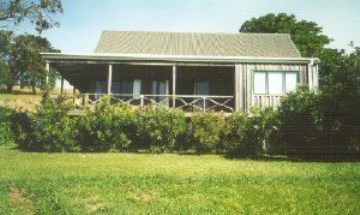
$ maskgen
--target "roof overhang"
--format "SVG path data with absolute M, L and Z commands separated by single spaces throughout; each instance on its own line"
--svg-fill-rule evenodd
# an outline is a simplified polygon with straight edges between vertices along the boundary
M 113 64 L 124 62 L 150 62 L 179 63 L 219 63 L 226 64 L 249 63 L 259 63 L 282 64 L 319 64 L 319 58 L 297 58 L 275 57 L 254 57 L 232 56 L 196 56 L 182 55 L 155 55 L 133 54 L 94 54 L 56 53 L 40 53 L 43 59 L 48 62 L 59 62 L 57 63 L 66 62 L 95 63 L 115 63 Z

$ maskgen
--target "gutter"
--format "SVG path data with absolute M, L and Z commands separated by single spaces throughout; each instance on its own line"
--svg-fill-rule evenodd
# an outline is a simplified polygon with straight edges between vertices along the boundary
M 92 54 L 62 53 L 40 53 L 42 57 L 45 61 L 51 62 L 64 61 L 130 61 L 147 62 L 151 61 L 158 62 L 180 62 L 213 63 L 276 63 L 297 64 L 295 63 L 305 64 L 309 64 L 315 65 L 319 62 L 319 58 L 303 58 L 301 57 L 297 58 L 275 57 L 254 57 L 232 56 L 209 56 L 187 55 L 159 55 L 137 54 L 116 54 L 98 53 Z

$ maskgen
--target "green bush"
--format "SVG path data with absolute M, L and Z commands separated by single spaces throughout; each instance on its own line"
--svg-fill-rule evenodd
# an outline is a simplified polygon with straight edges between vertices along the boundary
M 74 136 L 76 132 L 76 129 L 74 125 L 74 121 L 69 115 L 69 111 L 73 110 L 73 106 L 68 102 L 64 101 L 64 98 L 61 96 L 55 99 L 47 99 L 45 103 L 37 107 L 36 112 L 30 116 L 31 133 L 27 139 L 27 143 L 26 148 L 34 150 L 51 151 L 74 150 L 76 147 Z
M 79 116 L 79 120 L 77 122 L 77 133 L 76 140 L 83 151 L 127 151 L 132 142 L 131 137 L 132 133 L 134 133 L 133 124 L 134 111 L 132 110 L 130 106 L 122 104 L 116 104 L 110 105 L 107 103 L 107 99 L 104 99 L 92 109 L 86 109 L 84 116 Z
M 0 107 L 0 146 L 3 145 L 8 145 L 14 143 L 14 136 L 13 132 L 11 128 L 12 128 L 11 120 L 14 113 L 14 112 L 11 108 L 5 107 Z
M 343 155 L 355 153 L 360 153 L 360 97 L 351 95 L 348 91 L 349 96 L 342 93 L 338 93 L 326 91 L 312 92 L 306 89 L 301 89 L 288 95 L 283 101 L 279 109 L 280 118 L 282 125 L 280 128 L 279 137 L 284 148 L 284 152 L 288 155 L 309 155 L 314 154 Z
M 135 113 L 135 117 L 137 140 L 133 145 L 133 148 L 138 149 L 149 149 L 157 151 L 172 150 L 178 148 L 182 148 L 178 145 L 181 145 L 181 139 L 179 139 L 183 136 L 186 126 L 185 115 L 183 111 L 172 109 L 162 106 L 149 106 L 142 109 L 138 109 Z
M 32 128 L 31 127 L 31 121 L 29 116 L 28 113 L 23 112 L 19 111 L 15 111 L 11 117 L 11 130 L 13 131 L 15 143 L 18 144 L 19 148 L 27 150 L 32 148 L 31 141 L 32 140 L 31 136 L 33 132 Z
M 305 88 L 299 89 L 298 90 L 287 95 L 279 108 L 279 111 L 282 124 L 280 131 L 281 144 L 286 154 L 295 152 L 307 146 L 317 144 L 321 142 L 321 134 L 320 125 L 322 118 L 320 111 L 319 113 L 318 99 L 317 95 Z
M 240 112 L 235 113 L 230 116 L 227 123 L 228 128 L 228 132 L 226 136 L 226 149 L 227 153 L 233 156 L 242 155 L 262 155 L 271 150 L 273 146 L 275 141 L 277 141 L 276 137 L 276 133 L 280 122 L 276 112 L 270 108 L 263 110 L 253 108 L 250 115 Z
M 209 152 L 222 150 L 223 140 L 226 133 L 226 118 L 223 113 L 205 112 L 195 112 L 192 116 L 187 131 L 187 141 L 192 148 L 198 152 Z

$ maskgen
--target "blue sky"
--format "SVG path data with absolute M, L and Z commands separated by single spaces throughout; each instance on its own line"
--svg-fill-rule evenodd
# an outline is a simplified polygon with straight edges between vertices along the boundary
M 231 32 L 236 33 L 241 25 L 245 20 L 272 12 L 273 13 L 285 12 L 294 14 L 300 19 L 315 21 L 324 28 L 324 32 L 334 40 L 330 46 L 337 48 L 348 48 L 349 41 L 353 41 L 360 46 L 360 0 L 250 0 L 246 1 L 240 0 L 63 0 L 64 13 L 56 19 L 61 22 L 61 27 L 52 29 L 43 33 L 55 47 L 60 49 L 64 52 L 78 52 L 82 53 L 93 52 L 102 30 L 146 30 L 200 32 Z M 18 31 L 26 31 L 27 27 L 18 26 Z

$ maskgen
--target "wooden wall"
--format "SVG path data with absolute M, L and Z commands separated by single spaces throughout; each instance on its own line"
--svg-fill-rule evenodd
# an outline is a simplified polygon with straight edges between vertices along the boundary
M 308 85 L 312 89 L 318 86 L 318 73 L 316 65 L 304 64 L 245 64 L 235 64 L 235 92 L 236 102 L 235 106 L 236 110 L 248 111 L 255 103 L 259 102 L 253 93 L 253 75 L 254 71 L 294 71 L 299 72 L 300 78 L 300 85 Z M 271 98 L 265 96 L 260 99 L 269 99 L 269 101 L 263 101 L 260 103 L 266 103 L 271 104 L 272 102 Z M 279 102 L 281 100 L 276 100 L 275 102 Z

